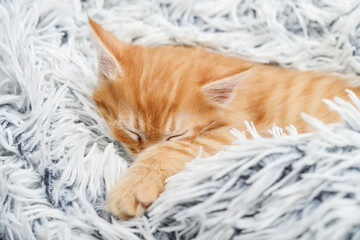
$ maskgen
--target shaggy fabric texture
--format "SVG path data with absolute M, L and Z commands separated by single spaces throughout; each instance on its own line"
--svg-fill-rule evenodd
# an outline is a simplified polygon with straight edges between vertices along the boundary
M 360 239 L 360 101 L 351 94 L 355 107 L 338 99 L 327 104 L 343 118 L 343 124 L 325 125 L 307 115 L 302 116 L 319 129 L 313 133 L 298 135 L 293 127 L 283 130 L 273 127 L 274 139 L 263 139 L 258 136 L 252 124 L 248 124 L 253 140 L 246 139 L 243 133 L 233 130 L 239 140 L 213 157 L 195 160 L 187 165 L 186 170 L 170 178 L 164 192 L 144 216 L 125 222 L 110 216 L 104 209 L 106 194 L 128 167 L 127 158 L 119 143 L 113 140 L 104 122 L 97 114 L 90 95 L 96 82 L 96 54 L 89 37 L 88 14 L 124 41 L 147 45 L 182 44 L 203 46 L 213 51 L 229 54 L 266 63 L 276 62 L 285 67 L 330 71 L 349 76 L 350 81 L 360 83 L 356 77 L 360 72 L 360 8 L 358 0 L 301 0 L 297 1 L 259 0 L 216 0 L 212 1 L 192 0 L 142 0 L 77 1 L 39 0 L 0 0 L 0 239 L 258 239 Z

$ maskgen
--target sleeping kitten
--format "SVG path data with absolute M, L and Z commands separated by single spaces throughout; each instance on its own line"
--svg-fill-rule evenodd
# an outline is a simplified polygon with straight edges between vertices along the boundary
M 113 214 L 123 219 L 139 216 L 155 201 L 164 188 L 166 178 L 183 170 L 185 163 L 196 157 L 202 147 L 202 156 L 210 156 L 222 149 L 223 145 L 230 144 L 235 138 L 229 131 L 232 127 L 244 131 L 244 120 L 253 121 L 259 132 L 265 132 L 275 123 L 282 128 L 293 123 L 300 133 L 313 130 L 299 116 L 300 112 L 305 112 L 327 123 L 340 121 L 338 115 L 330 111 L 321 99 L 337 96 L 347 100 L 346 83 L 338 77 L 325 75 L 311 71 L 303 72 L 249 62 L 236 58 L 208 52 L 201 49 L 179 46 L 149 47 L 134 45 L 122 42 L 89 18 L 98 50 L 99 66 L 99 86 L 94 90 L 93 98 L 101 114 L 106 120 L 115 138 L 124 144 L 129 153 L 137 159 L 120 182 L 112 190 L 108 198 L 107 208 Z M 352 89 L 358 94 L 360 89 Z

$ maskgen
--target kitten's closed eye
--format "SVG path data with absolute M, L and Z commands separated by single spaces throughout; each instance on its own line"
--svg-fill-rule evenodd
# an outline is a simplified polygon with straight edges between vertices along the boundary
M 128 135 L 135 140 L 139 141 L 140 142 L 144 141 L 144 139 L 139 132 L 138 134 L 137 132 L 124 127 L 125 128 L 123 128 Z
M 165 140 L 168 141 L 175 140 L 180 137 L 186 134 L 188 131 L 187 130 L 180 133 L 174 134 L 169 136 L 165 136 Z

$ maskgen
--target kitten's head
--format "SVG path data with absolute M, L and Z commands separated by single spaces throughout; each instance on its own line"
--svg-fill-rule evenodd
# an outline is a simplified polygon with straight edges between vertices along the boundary
M 226 112 L 235 95 L 235 88 L 238 82 L 243 78 L 242 74 L 233 75 L 242 71 L 250 66 L 239 66 L 236 60 L 231 61 L 221 55 L 211 54 L 199 49 L 173 46 L 153 48 L 133 45 L 122 42 L 95 22 L 89 19 L 98 51 L 99 77 L 98 87 L 94 90 L 93 97 L 99 111 L 107 122 L 115 138 L 122 142 L 133 155 L 154 144 L 169 141 L 175 141 L 190 140 L 207 131 L 227 125 Z M 235 65 L 237 63 L 237 67 L 228 68 L 227 65 Z

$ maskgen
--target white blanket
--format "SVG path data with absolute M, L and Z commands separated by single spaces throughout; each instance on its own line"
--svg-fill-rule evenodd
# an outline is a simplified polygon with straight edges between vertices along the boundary
M 194 0 L 108 0 L 77 1 L 69 0 L 0 0 L 0 239 L 232 239 L 360 239 L 360 101 L 351 96 L 358 109 L 338 99 L 334 102 L 326 102 L 343 117 L 344 123 L 327 126 L 308 116 L 302 116 L 319 129 L 311 134 L 297 135 L 295 129 L 290 127 L 287 134 L 274 127 L 274 139 L 261 139 L 250 123 L 249 128 L 255 138 L 247 141 L 240 132 L 234 131 L 239 140 L 215 156 L 207 159 L 196 159 L 187 165 L 186 170 L 170 178 L 164 192 L 144 216 L 125 222 L 110 216 L 104 209 L 105 198 L 108 191 L 127 168 L 128 164 L 120 143 L 113 139 L 103 120 L 97 114 L 91 95 L 96 79 L 96 54 L 89 37 L 87 14 L 124 41 L 147 45 L 181 44 L 200 45 L 214 51 L 233 55 L 266 63 L 276 62 L 283 66 L 301 69 L 317 69 L 345 75 L 354 83 L 360 83 L 356 76 L 360 74 L 360 5 L 358 0 L 293 0 L 289 1 L 267 0 L 216 0 L 212 1 Z

